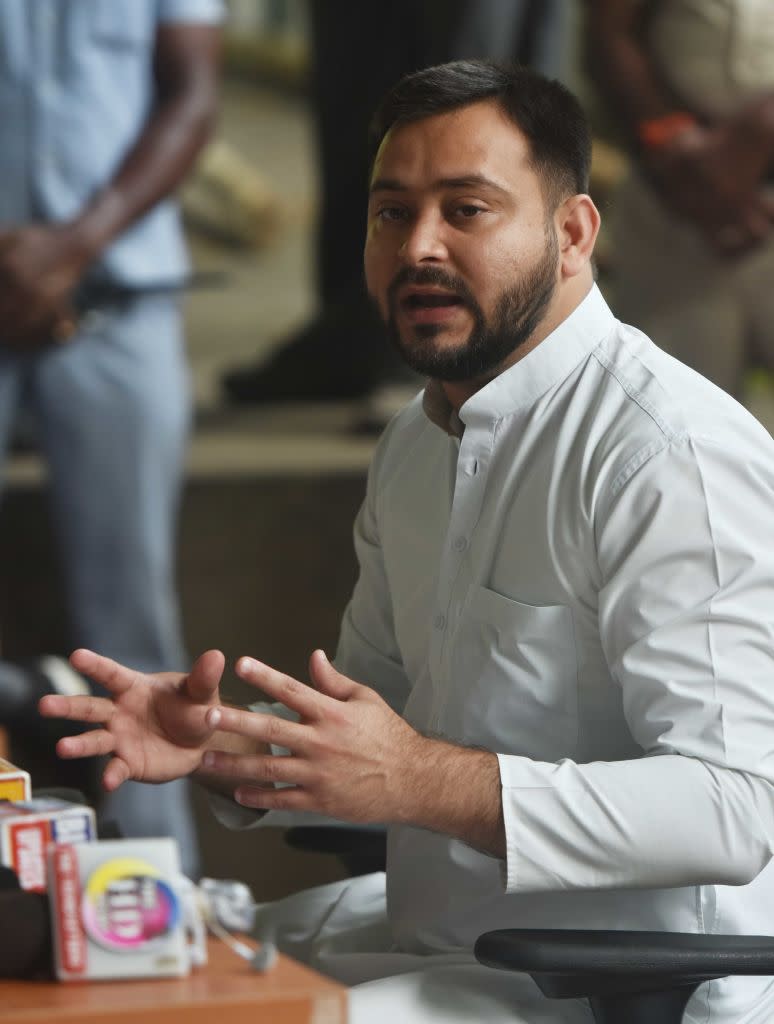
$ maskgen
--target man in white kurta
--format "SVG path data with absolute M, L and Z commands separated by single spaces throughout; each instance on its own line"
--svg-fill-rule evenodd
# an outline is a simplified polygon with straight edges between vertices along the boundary
M 707 381 L 658 349 L 640 332 L 617 321 L 595 287 L 575 312 L 534 350 L 476 394 L 454 416 L 432 384 L 391 424 L 377 449 L 355 535 L 361 573 L 342 628 L 336 667 L 387 695 L 416 729 L 498 752 L 508 853 L 504 863 L 440 834 L 397 826 L 389 830 L 386 927 L 382 875 L 350 882 L 260 912 L 258 929 L 278 923 L 286 949 L 347 982 L 418 968 L 404 953 L 419 954 L 421 965 L 468 962 L 475 937 L 494 927 L 621 928 L 708 933 L 771 934 L 774 930 L 774 870 L 768 866 L 774 829 L 774 682 L 772 678 L 774 442 L 748 412 Z M 702 987 L 689 1005 L 690 1020 L 734 1021 L 774 1020 L 774 996 L 769 979 L 735 978 Z M 427 1020 L 474 1020 L 469 1006 L 447 1007 L 457 970 L 428 996 L 426 976 L 401 979 Z M 524 981 L 474 967 L 463 978 L 466 991 L 475 972 L 503 1006 L 501 1021 L 543 1019 L 517 1013 Z M 591 1020 L 568 1003 L 551 1003 L 545 1020 Z M 371 985 L 352 999 L 372 1002 L 396 1013 L 383 988 Z M 288 822 L 273 811 L 264 824 Z
M 262 823 L 282 823 L 308 811 L 389 826 L 387 872 L 302 893 L 258 911 L 257 931 L 274 934 L 284 950 L 351 985 L 352 1024 L 461 1022 L 589 1024 L 592 1012 L 584 1001 L 547 1001 L 528 978 L 476 965 L 471 948 L 481 932 L 504 927 L 612 928 L 717 933 L 772 933 L 774 875 L 769 864 L 774 836 L 774 549 L 770 543 L 774 488 L 774 441 L 728 396 L 615 318 L 594 284 L 589 263 L 599 217 L 587 196 L 562 184 L 556 206 L 534 163 L 539 157 L 495 102 L 485 99 L 392 125 L 375 160 L 366 265 L 370 289 L 408 358 L 429 350 L 439 375 L 390 425 L 378 446 L 354 534 L 361 572 L 343 626 L 334 668 L 316 651 L 310 664 L 314 690 L 250 659 L 240 659 L 238 673 L 284 704 L 275 715 L 224 708 L 216 694 L 223 657 L 208 651 L 189 676 L 144 677 L 84 651 L 73 662 L 112 690 L 113 700 L 44 698 L 43 711 L 98 722 L 103 727 L 59 743 L 64 756 L 112 752 L 105 785 L 193 771 L 234 796 L 226 804 L 235 825 L 269 809 Z M 705 984 L 690 1001 L 687 1021 L 717 1024 L 767 1024 L 774 1014 L 770 979 L 743 978 Z M 493 371 L 460 377 L 453 360 L 479 342 L 494 345 L 499 317 L 524 335 Z M 541 289 L 550 297 L 532 320 L 521 314 Z M 467 66 L 445 73 L 456 85 L 480 74 Z M 502 282 L 514 277 L 530 287 L 511 289 L 505 319 Z

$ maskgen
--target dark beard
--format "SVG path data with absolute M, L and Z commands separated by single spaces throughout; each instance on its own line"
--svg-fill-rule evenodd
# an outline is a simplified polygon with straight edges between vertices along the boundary
M 464 282 L 438 267 L 404 268 L 391 283 L 388 293 L 389 314 L 386 324 L 389 339 L 408 366 L 421 375 L 444 381 L 474 380 L 490 376 L 513 353 L 530 338 L 541 321 L 555 291 L 558 250 L 556 235 L 551 226 L 547 232 L 547 247 L 539 262 L 499 296 L 491 322 L 487 323 L 483 311 Z M 408 284 L 435 285 L 452 291 L 473 316 L 473 325 L 466 342 L 452 349 L 437 347 L 432 342 L 444 328 L 435 324 L 422 324 L 414 326 L 412 339 L 407 342 L 400 336 L 396 319 L 396 297 L 398 289 Z

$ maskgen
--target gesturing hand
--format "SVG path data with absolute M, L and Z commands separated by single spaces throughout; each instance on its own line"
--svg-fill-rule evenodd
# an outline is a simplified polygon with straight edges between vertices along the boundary
M 421 760 L 421 746 L 427 741 L 390 708 L 375 691 L 339 673 L 319 649 L 310 657 L 310 676 L 315 689 L 250 658 L 241 658 L 236 667 L 240 677 L 299 714 L 300 722 L 291 722 L 275 716 L 223 707 L 210 709 L 206 720 L 211 728 L 289 749 L 288 756 L 238 755 L 209 750 L 203 759 L 204 769 L 223 778 L 233 778 L 238 784 L 234 798 L 243 805 L 256 808 L 315 811 L 344 820 L 356 822 L 400 821 L 408 803 L 406 788 L 409 767 Z M 290 784 L 278 789 L 258 788 L 273 783 Z M 246 786 L 244 779 L 255 782 Z
M 209 651 L 200 656 L 189 673 L 142 674 L 87 650 L 77 650 L 70 659 L 76 669 L 103 685 L 113 695 L 109 697 L 47 695 L 40 700 L 39 710 L 45 716 L 96 724 L 102 728 L 59 740 L 56 752 L 65 759 L 112 754 L 103 774 L 103 787 L 110 792 L 129 779 L 148 782 L 161 782 L 187 775 L 200 766 L 202 757 L 215 728 L 207 721 L 207 714 L 220 700 L 218 689 L 224 666 L 224 656 L 218 651 Z

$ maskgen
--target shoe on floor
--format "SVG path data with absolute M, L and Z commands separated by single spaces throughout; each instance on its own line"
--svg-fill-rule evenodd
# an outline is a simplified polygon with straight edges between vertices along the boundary
M 374 311 L 362 304 L 330 308 L 300 329 L 264 361 L 234 368 L 223 375 L 221 381 L 224 395 L 230 402 L 238 404 L 308 401 L 331 401 L 352 400 L 365 397 L 384 379 L 397 359 L 383 336 L 383 330 Z

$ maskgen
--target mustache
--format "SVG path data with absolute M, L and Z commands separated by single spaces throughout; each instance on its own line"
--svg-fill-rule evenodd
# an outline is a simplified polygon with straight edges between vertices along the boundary
M 474 296 L 464 281 L 439 267 L 404 267 L 394 277 L 388 288 L 387 295 L 389 306 L 394 309 L 397 293 L 402 287 L 409 285 L 423 285 L 440 287 L 453 293 L 464 306 L 475 307 L 477 304 Z

